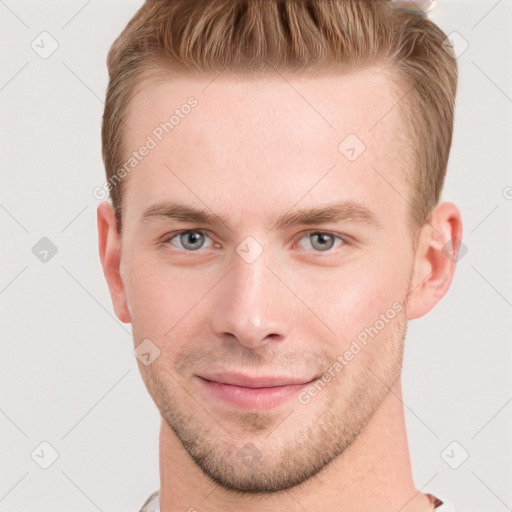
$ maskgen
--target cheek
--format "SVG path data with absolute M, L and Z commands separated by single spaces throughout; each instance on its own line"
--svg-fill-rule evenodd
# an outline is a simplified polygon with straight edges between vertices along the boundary
M 198 300 L 201 292 L 197 287 L 199 283 L 192 283 L 186 279 L 183 273 L 168 266 L 153 262 L 144 261 L 143 258 L 133 258 L 130 263 L 127 274 L 129 278 L 125 284 L 126 293 L 133 321 L 143 337 L 150 337 L 161 338 L 184 318 Z
M 181 345 L 189 343 L 191 339 L 199 339 L 203 336 L 207 321 L 215 307 L 221 303 L 223 297 L 216 296 L 216 300 L 212 302 L 215 292 L 214 288 L 227 269 L 179 267 L 155 257 L 141 252 L 133 257 L 127 265 L 129 278 L 126 287 L 135 335 L 141 339 L 148 338 L 154 340 L 163 353 L 172 347 L 172 351 L 179 350 Z
M 346 265 L 320 272 L 314 270 L 302 274 L 301 279 L 294 278 L 297 294 L 335 334 L 337 348 L 347 343 L 368 327 L 372 326 L 384 315 L 393 319 L 398 311 L 405 308 L 403 302 L 406 296 L 411 262 L 407 260 L 407 253 L 403 251 L 404 257 L 397 256 L 397 252 L 390 250 L 390 256 L 386 257 L 370 254 L 354 259 Z

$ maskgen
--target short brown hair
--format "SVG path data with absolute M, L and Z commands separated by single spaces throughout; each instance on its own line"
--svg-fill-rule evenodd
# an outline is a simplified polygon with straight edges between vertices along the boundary
M 400 135 L 408 144 L 408 160 L 414 168 L 409 179 L 411 186 L 410 196 L 411 226 L 418 227 L 428 221 L 432 211 L 439 201 L 444 182 L 452 139 L 455 99 L 458 76 L 456 58 L 446 50 L 446 34 L 423 14 L 410 14 L 392 8 L 387 0 L 146 0 L 113 44 L 107 58 L 109 77 L 102 127 L 102 153 L 113 206 L 116 212 L 117 228 L 121 233 L 122 200 L 126 177 L 115 183 L 116 170 L 121 168 L 126 159 L 124 140 L 127 107 L 137 87 L 144 78 L 162 70 L 162 66 L 195 74 L 221 72 L 229 67 L 232 72 L 243 74 L 269 67 L 297 74 L 313 74 L 328 68 L 341 71 L 376 64 L 390 67 L 405 93 L 399 105 L 408 130 Z

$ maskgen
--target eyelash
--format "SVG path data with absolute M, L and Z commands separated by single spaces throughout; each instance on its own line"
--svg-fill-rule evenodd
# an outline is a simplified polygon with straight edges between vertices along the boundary
M 175 249 L 180 252 L 186 252 L 191 253 L 200 252 L 202 248 L 194 250 L 181 249 L 173 245 L 170 241 L 177 237 L 183 234 L 188 233 L 200 233 L 208 237 L 208 233 L 200 229 L 189 229 L 172 233 L 165 238 L 160 245 L 167 246 L 171 245 L 173 249 Z M 342 242 L 342 243 L 339 247 L 343 248 L 345 246 L 350 245 L 346 237 L 332 232 L 325 231 L 321 231 L 309 230 L 299 239 L 299 241 L 308 236 L 319 235 L 327 235 Z M 334 252 L 334 247 L 325 250 L 325 251 L 314 250 L 312 251 L 320 254 L 324 253 L 329 254 Z

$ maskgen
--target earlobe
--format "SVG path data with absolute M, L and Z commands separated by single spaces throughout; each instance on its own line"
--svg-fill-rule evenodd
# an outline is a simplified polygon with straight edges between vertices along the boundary
M 98 205 L 97 212 L 98 244 L 100 260 L 108 287 L 116 316 L 124 323 L 131 323 L 131 318 L 127 304 L 125 290 L 120 271 L 121 255 L 121 239 L 117 232 L 116 225 L 115 211 L 109 202 L 105 201 Z
M 462 220 L 460 212 L 456 205 L 446 202 L 438 205 L 434 211 L 430 222 L 422 227 L 419 237 L 414 263 L 413 275 L 410 285 L 411 290 L 408 302 L 407 313 L 409 319 L 419 318 L 427 314 L 446 294 L 452 282 L 457 261 L 460 256 L 462 247 Z

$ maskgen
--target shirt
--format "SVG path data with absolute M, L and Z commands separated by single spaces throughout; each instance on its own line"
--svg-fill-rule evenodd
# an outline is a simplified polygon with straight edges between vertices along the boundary
M 435 512 L 456 512 L 454 506 L 449 502 L 445 499 L 442 500 L 432 494 L 426 493 L 426 495 L 434 507 Z M 142 507 L 140 512 L 160 512 L 159 507 L 159 492 L 158 490 L 151 494 Z

